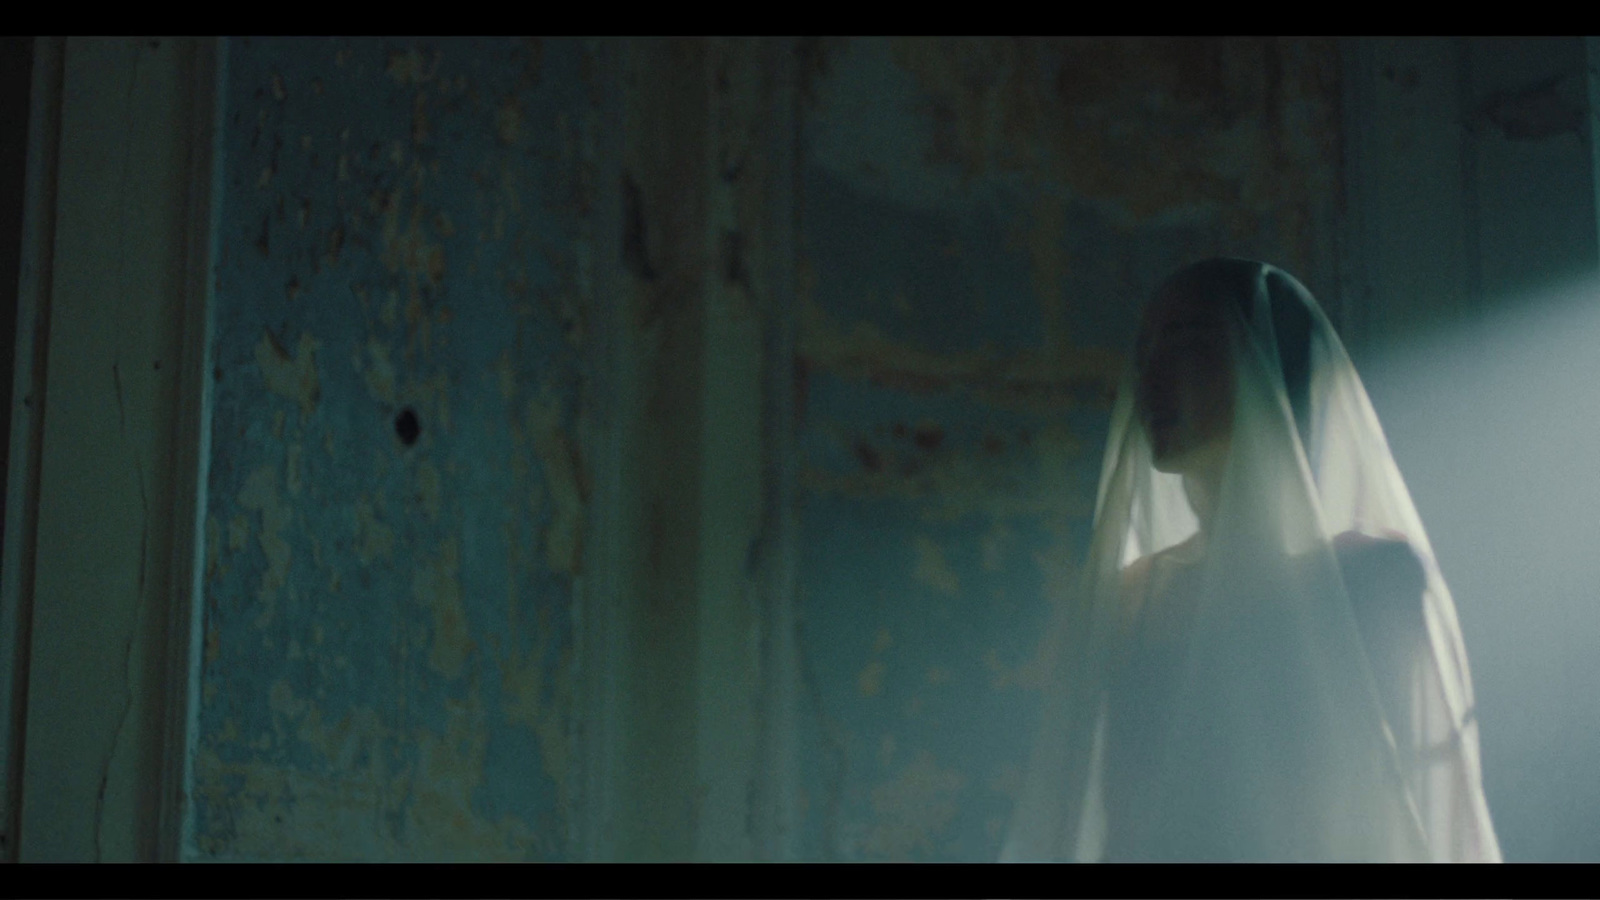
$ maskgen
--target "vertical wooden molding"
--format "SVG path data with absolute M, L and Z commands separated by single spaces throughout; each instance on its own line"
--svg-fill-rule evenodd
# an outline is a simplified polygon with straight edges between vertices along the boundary
M 180 862 L 189 843 L 193 812 L 187 800 L 190 778 L 190 742 L 196 731 L 201 643 L 199 607 L 203 597 L 203 539 L 210 450 L 212 393 L 211 310 L 213 261 L 217 253 L 220 182 L 220 132 L 227 39 L 196 38 L 188 40 L 182 74 L 189 114 L 187 179 L 181 336 L 176 366 L 177 390 L 172 463 L 178 475 L 173 488 L 171 587 L 164 625 L 165 652 L 159 680 L 162 729 L 156 827 L 156 859 Z
M 798 797 L 797 724 L 799 697 L 798 625 L 795 614 L 797 485 L 795 376 L 798 317 L 797 293 L 800 122 L 796 40 L 772 41 L 761 59 L 770 122 L 759 146 L 769 160 L 764 214 L 763 259 L 764 370 L 761 421 L 762 490 L 761 527 L 749 555 L 760 624 L 760 692 L 756 770 L 750 806 L 756 859 L 790 862 L 798 858 Z
M 630 561 L 636 527 L 628 501 L 637 492 L 637 472 L 629 424 L 636 414 L 637 350 L 627 320 L 621 180 L 622 119 L 621 42 L 613 38 L 590 41 L 591 112 L 583 130 L 582 153 L 594 183 L 595 202 L 584 224 L 583 249 L 580 255 L 585 302 L 596 327 L 589 329 L 584 374 L 584 397 L 580 407 L 579 438 L 592 475 L 583 569 L 575 584 L 576 665 L 578 690 L 571 729 L 576 771 L 573 856 L 582 861 L 619 860 L 617 825 L 622 756 L 626 611 L 622 605 L 632 592 Z
M 593 416 L 585 438 L 596 463 L 588 560 L 579 599 L 581 699 L 575 731 L 583 766 L 577 855 L 590 860 L 790 859 L 794 827 L 793 407 L 796 93 L 792 40 L 612 41 L 597 45 L 597 83 L 605 86 L 592 155 L 602 191 L 592 223 L 594 310 L 615 327 L 600 329 L 590 362 Z
M 624 269 L 624 341 L 631 344 L 623 433 L 630 471 L 623 495 L 627 505 L 625 583 L 615 600 L 625 620 L 621 625 L 622 734 L 615 851 L 621 859 L 675 861 L 694 858 L 700 797 L 696 782 L 697 574 L 700 535 L 699 478 L 704 301 L 707 155 L 707 42 L 696 39 L 638 39 L 624 42 L 621 190 L 621 262 Z
M 209 39 L 147 38 L 70 39 L 61 47 L 60 120 L 49 270 L 47 355 L 48 390 L 34 394 L 40 419 L 33 586 L 18 595 L 33 606 L 28 638 L 27 725 L 22 748 L 19 859 L 64 861 L 175 859 L 181 842 L 183 748 L 186 738 L 191 616 L 205 391 L 205 321 L 215 63 Z
M 16 861 L 18 857 L 23 758 L 26 739 L 28 676 L 42 428 L 52 280 L 64 38 L 42 37 L 35 40 L 30 106 L 13 382 L 3 555 L 0 559 L 0 705 L 0 816 L 0 860 Z

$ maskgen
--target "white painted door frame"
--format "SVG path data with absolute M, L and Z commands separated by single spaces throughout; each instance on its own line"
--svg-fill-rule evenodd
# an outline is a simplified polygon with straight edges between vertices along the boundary
M 7 858 L 20 861 L 174 860 L 182 842 L 184 765 L 195 643 L 193 636 L 210 369 L 208 311 L 217 90 L 221 42 L 202 38 L 38 38 L 35 49 L 6 525 L 0 568 L 0 801 Z

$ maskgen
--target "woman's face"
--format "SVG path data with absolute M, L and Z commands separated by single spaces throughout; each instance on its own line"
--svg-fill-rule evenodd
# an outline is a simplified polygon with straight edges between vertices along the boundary
M 1159 294 L 1147 309 L 1135 351 L 1138 376 L 1136 399 L 1138 414 L 1149 435 L 1156 468 L 1169 472 L 1184 472 L 1194 465 L 1202 450 L 1225 441 L 1229 435 L 1233 408 L 1232 359 L 1220 304 L 1200 302 L 1171 290 Z

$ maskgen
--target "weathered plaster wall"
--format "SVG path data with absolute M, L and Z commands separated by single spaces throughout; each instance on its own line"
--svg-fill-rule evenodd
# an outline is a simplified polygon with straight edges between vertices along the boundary
M 1278 260 L 1316 291 L 1352 346 L 1456 593 L 1479 687 L 1487 791 L 1508 855 L 1518 859 L 1592 858 L 1593 670 L 1579 636 L 1593 631 L 1592 508 L 1576 447 L 1591 446 L 1582 385 L 1593 381 L 1582 314 L 1527 304 L 1553 276 L 1594 271 L 1594 39 L 1313 41 L 1277 40 L 234 40 L 224 46 L 216 210 L 207 199 L 210 42 L 149 38 L 48 41 L 28 199 L 38 234 L 26 257 L 13 432 L 10 501 L 0 599 L 12 659 L 5 808 L 20 859 L 992 859 L 1019 783 L 1037 697 L 1036 632 L 1084 546 L 1109 394 L 1145 294 L 1186 260 L 1223 252 Z M 193 727 L 181 731 L 184 648 L 195 656 Z M 201 556 L 197 631 L 186 620 L 195 528 Z M 1528 573 L 1545 573 L 1545 589 L 1525 603 Z
M 1218 253 L 1276 260 L 1323 296 L 1336 297 L 1334 227 L 1339 194 L 1338 55 L 1332 42 L 1281 40 L 862 40 L 812 43 L 803 75 L 800 266 L 800 639 L 809 697 L 802 733 L 804 856 L 833 859 L 993 860 L 1020 781 L 1039 684 L 1032 656 L 1049 599 L 1063 589 L 1087 540 L 1108 404 L 1141 304 L 1156 282 L 1189 260 Z
M 1554 509 L 1588 524 L 1593 504 L 1563 483 L 1550 505 L 1460 425 L 1515 432 L 1532 408 L 1504 384 L 1581 382 L 1529 340 L 1525 356 L 1473 367 L 1499 348 L 1484 314 L 1550 276 L 1594 267 L 1592 122 L 1582 123 L 1577 42 L 1250 40 L 229 40 L 222 69 L 208 408 L 197 401 L 196 249 L 202 108 L 199 43 L 152 40 L 65 41 L 60 73 L 60 177 L 39 284 L 37 359 L 11 447 L 39 447 L 38 508 L 8 508 L 4 615 L 33 626 L 16 645 L 27 718 L 13 808 L 23 859 L 142 859 L 168 854 L 177 790 L 165 760 L 189 760 L 183 856 L 195 859 L 992 859 L 1018 787 L 1037 698 L 1036 634 L 1086 542 L 1108 399 L 1143 298 L 1184 261 L 1221 252 L 1273 259 L 1303 277 L 1344 330 L 1390 428 L 1391 440 L 1454 584 L 1480 682 L 1487 784 L 1508 854 L 1549 859 L 1593 856 L 1581 774 L 1590 770 L 1581 645 L 1549 650 L 1590 617 L 1524 614 L 1514 579 L 1541 559 L 1577 611 L 1592 580 L 1539 530 Z M 193 723 L 183 748 L 165 732 L 185 630 L 183 575 L 196 411 L 208 411 Z M 1450 320 L 1473 334 L 1454 345 L 1404 343 L 1407 364 L 1478 378 L 1389 383 L 1367 351 L 1425 335 Z M 1512 494 L 1527 506 L 1522 551 L 1507 551 Z M 1567 473 L 1576 436 L 1529 473 Z M 27 548 L 36 527 L 38 584 L 24 591 Z M 1570 326 L 1558 358 L 1586 359 Z M 1531 683 L 1562 687 L 1527 704 Z
M 587 154 L 596 120 L 590 50 L 576 40 L 234 39 L 227 46 L 214 308 L 214 410 L 207 506 L 200 706 L 194 739 L 191 856 L 203 859 L 562 859 L 572 852 L 573 580 L 584 568 L 584 520 L 590 477 L 576 437 L 583 412 L 588 234 L 584 225 L 594 194 Z

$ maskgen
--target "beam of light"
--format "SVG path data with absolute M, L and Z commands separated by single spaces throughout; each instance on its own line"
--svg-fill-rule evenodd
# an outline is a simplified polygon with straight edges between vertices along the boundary
M 1585 277 L 1502 300 L 1476 320 L 1372 349 L 1361 370 L 1401 471 L 1412 492 L 1459 610 L 1478 701 L 1485 789 L 1507 861 L 1600 861 L 1600 279 Z

